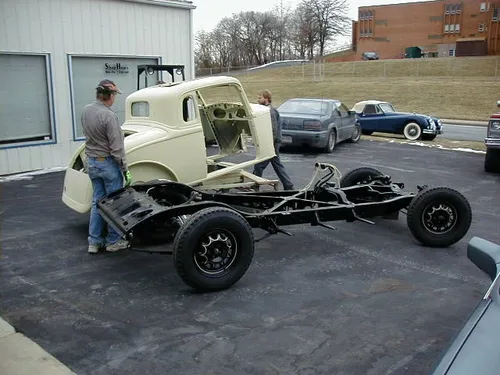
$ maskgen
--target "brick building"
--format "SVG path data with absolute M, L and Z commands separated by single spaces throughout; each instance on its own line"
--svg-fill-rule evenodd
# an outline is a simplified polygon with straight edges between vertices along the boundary
M 351 55 L 351 59 L 359 60 L 364 52 L 376 52 L 381 59 L 403 58 L 408 47 L 419 47 L 424 55 L 430 57 L 496 55 L 500 55 L 500 45 L 498 41 L 500 34 L 500 0 L 486 2 L 479 0 L 467 0 L 461 1 L 443 0 L 359 7 L 358 21 L 353 21 L 352 40 L 354 53 Z

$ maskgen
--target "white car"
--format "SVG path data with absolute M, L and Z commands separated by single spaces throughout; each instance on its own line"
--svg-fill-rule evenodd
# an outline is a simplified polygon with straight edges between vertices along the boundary
M 239 80 L 233 77 L 219 76 L 152 86 L 136 91 L 126 98 L 126 118 L 122 127 L 125 137 L 125 147 L 127 162 L 134 182 L 145 182 L 158 179 L 166 179 L 184 183 L 203 189 L 251 188 L 260 185 L 270 185 L 277 190 L 278 180 L 269 180 L 253 175 L 243 169 L 275 156 L 272 133 L 270 111 L 268 107 L 250 103 Z M 70 161 L 65 175 L 62 200 L 66 205 L 77 212 L 84 213 L 90 211 L 92 200 L 92 186 L 86 170 L 85 143 L 74 154 Z M 232 163 L 220 160 L 228 156 L 245 152 L 247 140 L 251 141 L 255 147 L 256 155 L 241 163 Z M 219 153 L 215 155 L 208 155 L 205 140 L 206 132 L 211 132 L 219 147 Z

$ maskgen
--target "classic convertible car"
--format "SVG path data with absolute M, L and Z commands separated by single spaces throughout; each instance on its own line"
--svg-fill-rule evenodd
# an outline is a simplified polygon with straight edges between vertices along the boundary
M 433 117 L 415 113 L 397 112 L 390 102 L 372 100 L 362 101 L 355 104 L 352 110 L 356 112 L 362 130 L 362 134 L 370 135 L 374 132 L 378 132 L 399 134 L 403 134 L 406 139 L 414 141 L 419 139 L 426 140 L 434 140 L 438 134 L 442 134 L 443 128 L 440 119 Z
M 277 108 L 281 118 L 282 126 L 282 146 L 293 145 L 306 145 L 323 149 L 326 153 L 331 153 L 337 144 L 346 140 L 353 142 L 359 141 L 361 134 L 361 129 L 354 112 L 350 111 L 341 101 L 332 99 L 300 98 L 294 98 L 286 101 Z
M 272 158 L 275 154 L 273 143 L 270 112 L 268 107 L 250 103 L 239 80 L 233 77 L 217 76 L 157 85 L 141 89 L 129 95 L 126 99 L 126 117 L 122 128 L 125 138 L 125 150 L 129 169 L 135 183 L 145 182 L 159 179 L 181 182 L 200 189 L 208 189 L 253 188 L 260 185 L 271 185 L 276 189 L 278 181 L 261 178 L 245 170 L 258 162 Z M 62 196 L 62 201 L 69 207 L 77 212 L 84 213 L 90 211 L 92 200 L 92 185 L 87 173 L 85 147 L 85 142 L 74 153 L 66 171 Z M 239 163 L 232 163 L 221 160 L 225 157 L 245 152 L 247 139 L 251 139 L 255 147 L 256 154 Z M 215 155 L 208 155 L 205 144 L 207 131 L 212 131 L 219 147 L 219 153 Z

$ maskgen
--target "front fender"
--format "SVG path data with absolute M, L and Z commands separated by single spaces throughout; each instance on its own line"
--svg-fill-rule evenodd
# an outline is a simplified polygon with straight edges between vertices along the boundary
M 401 120 L 398 125 L 397 128 L 398 131 L 402 132 L 404 128 L 408 123 L 412 122 L 418 124 L 422 129 L 426 129 L 427 127 L 427 122 L 424 118 L 417 116 L 405 116 L 407 117 L 402 117 Z

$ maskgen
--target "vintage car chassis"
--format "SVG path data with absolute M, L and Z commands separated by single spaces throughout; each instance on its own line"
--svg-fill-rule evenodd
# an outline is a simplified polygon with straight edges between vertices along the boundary
M 98 209 L 104 219 L 134 245 L 141 242 L 149 252 L 163 252 L 173 240 L 172 252 L 177 273 L 189 285 L 199 290 L 210 291 L 225 289 L 239 280 L 249 267 L 253 257 L 255 243 L 272 234 L 280 233 L 291 235 L 283 226 L 309 223 L 314 226 L 336 229 L 325 222 L 344 220 L 348 222 L 359 221 L 374 225 L 373 218 L 399 219 L 399 211 L 407 214 L 408 227 L 417 240 L 425 245 L 433 247 L 444 247 L 452 245 L 464 237 L 470 227 L 472 213 L 469 203 L 461 193 L 451 188 L 418 186 L 418 193 L 403 193 L 403 183 L 392 183 L 390 177 L 372 168 L 357 168 L 340 179 L 338 169 L 329 164 L 316 163 L 315 172 L 311 181 L 304 189 L 291 191 L 259 191 L 228 193 L 201 191 L 185 184 L 164 180 L 158 180 L 134 185 L 121 189 L 98 202 Z M 261 239 L 255 239 L 252 228 L 260 228 L 267 232 Z M 330 181 L 334 176 L 338 181 Z

